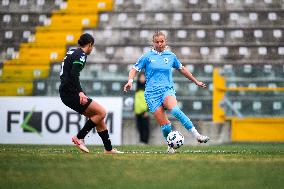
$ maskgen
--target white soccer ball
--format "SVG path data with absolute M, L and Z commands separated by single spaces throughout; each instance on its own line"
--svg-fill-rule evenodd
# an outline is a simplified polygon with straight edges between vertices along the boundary
M 173 148 L 176 149 L 180 147 L 184 144 L 184 136 L 178 131 L 173 131 L 169 133 L 167 137 L 167 140 L 168 146 Z

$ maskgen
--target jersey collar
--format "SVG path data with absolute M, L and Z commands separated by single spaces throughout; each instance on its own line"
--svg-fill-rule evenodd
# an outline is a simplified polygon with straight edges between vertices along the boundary
M 151 49 L 151 51 L 159 55 L 162 55 L 166 50 L 167 49 L 163 50 L 165 51 L 159 52 L 154 49 Z

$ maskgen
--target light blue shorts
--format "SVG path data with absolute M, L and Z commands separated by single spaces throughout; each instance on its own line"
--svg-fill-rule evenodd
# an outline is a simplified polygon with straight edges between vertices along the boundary
M 173 87 L 166 87 L 155 91 L 150 91 L 152 92 L 145 91 L 144 95 L 145 97 L 146 102 L 151 113 L 153 113 L 163 104 L 164 100 L 167 96 L 172 96 L 176 97 L 175 93 L 176 93 Z

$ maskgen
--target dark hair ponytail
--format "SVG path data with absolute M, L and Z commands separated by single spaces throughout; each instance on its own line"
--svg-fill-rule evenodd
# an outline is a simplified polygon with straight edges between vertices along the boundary
M 92 45 L 94 44 L 94 40 L 93 36 L 87 33 L 85 33 L 81 35 L 78 41 L 78 45 L 82 47 L 83 47 L 88 44 L 91 43 Z

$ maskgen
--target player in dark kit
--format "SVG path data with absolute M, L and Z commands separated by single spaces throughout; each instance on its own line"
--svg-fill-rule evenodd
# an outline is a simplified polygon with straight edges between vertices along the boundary
M 107 128 L 104 119 L 106 115 L 106 110 L 99 104 L 87 96 L 84 92 L 81 86 L 79 78 L 80 72 L 84 67 L 86 62 L 87 57 L 91 52 L 93 48 L 94 44 L 94 38 L 89 34 L 86 33 L 81 35 L 78 41 L 79 48 L 68 51 L 63 61 L 60 73 L 60 77 L 61 83 L 59 89 L 60 97 L 63 103 L 70 108 L 83 115 L 89 118 L 82 129 L 81 129 L 77 135 L 72 137 L 72 142 L 77 145 L 78 148 L 87 153 L 90 152 L 89 151 L 84 142 L 85 137 L 92 129 L 96 127 L 97 133 L 101 138 L 103 142 L 105 148 L 104 153 L 110 154 L 123 153 L 113 148 L 112 147 L 111 142 Z

